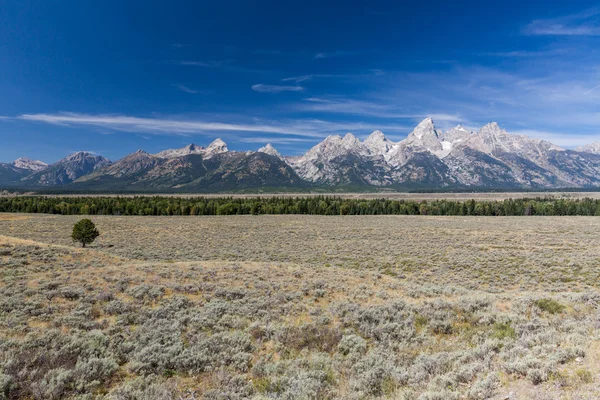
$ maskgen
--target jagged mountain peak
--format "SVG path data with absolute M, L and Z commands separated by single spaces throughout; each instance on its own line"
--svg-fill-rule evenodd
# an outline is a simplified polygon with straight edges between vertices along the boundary
M 41 161 L 37 160 L 33 160 L 27 157 L 20 157 L 12 162 L 11 165 L 18 168 L 34 172 L 37 172 L 47 168 L 47 164 Z
M 432 118 L 428 117 L 419 123 L 403 142 L 404 145 L 421 147 L 432 152 L 441 151 L 443 148 L 440 138 L 440 132 L 436 130 L 434 123 Z
M 332 143 L 341 142 L 343 138 L 342 137 L 341 135 L 337 134 L 333 135 L 330 135 L 325 138 L 321 143 Z
M 451 131 L 461 131 L 468 132 L 468 130 L 460 124 L 457 125 L 457 126 L 451 129 Z
M 360 146 L 362 146 L 362 142 L 354 135 L 352 133 L 348 133 L 343 137 L 342 141 L 342 145 L 347 148 L 350 149 L 356 148 Z
M 438 137 L 439 135 L 436 129 L 432 118 L 428 117 L 419 123 L 409 135 L 409 137 L 413 137 L 418 139 L 422 139 L 428 137 Z
M 369 150 L 371 154 L 376 155 L 386 156 L 395 144 L 384 136 L 385 135 L 379 130 L 375 130 L 365 139 L 364 144 Z
M 364 144 L 371 143 L 387 142 L 391 143 L 391 141 L 386 137 L 382 131 L 378 130 L 375 130 L 365 139 Z
M 472 136 L 472 132 L 465 128 L 460 124 L 455 127 L 443 133 L 442 137 L 443 141 L 449 142 L 454 145 L 459 142 L 463 142 L 467 140 Z
M 269 143 L 262 147 L 257 151 L 264 153 L 283 159 L 282 155 Z
M 206 148 L 209 149 L 227 149 L 227 145 L 222 139 L 218 138 L 211 142 L 210 145 Z
M 66 156 L 63 160 L 71 160 L 80 159 L 89 156 L 95 156 L 92 153 L 84 151 L 79 151 L 75 152 Z
M 78 183 L 89 185 L 124 185 L 131 188 L 175 188 L 199 185 L 217 184 L 219 179 L 233 179 L 234 185 L 248 185 L 247 172 L 253 177 L 252 185 L 262 182 L 288 182 L 285 184 L 350 185 L 382 186 L 412 184 L 440 187 L 455 185 L 463 187 L 600 187 L 600 141 L 569 152 L 546 141 L 507 132 L 494 122 L 485 125 L 475 132 L 459 125 L 447 131 L 437 130 L 432 118 L 426 118 L 417 125 L 405 140 L 396 143 L 391 141 L 379 130 L 374 130 L 363 142 L 351 133 L 329 136 L 301 156 L 285 158 L 269 143 L 257 151 L 277 157 L 276 159 L 249 151 L 228 152 L 227 145 L 222 139 L 215 139 L 207 148 L 191 143 L 180 149 L 166 150 L 155 155 L 139 150 L 112 164 L 106 159 L 88 152 L 77 152 L 39 172 L 31 172 L 5 163 L 12 183 L 19 182 L 26 186 L 46 186 L 67 184 L 76 179 Z M 267 171 L 274 180 L 265 180 L 261 178 Z M 26 163 L 32 161 L 24 158 L 20 162 Z M 202 156 L 186 157 L 195 154 Z M 204 161 L 213 157 L 209 163 Z
M 580 152 L 595 154 L 600 154 L 600 141 L 596 141 L 589 144 L 582 146 L 577 147 L 573 150 Z
M 161 158 L 167 158 L 167 159 L 180 157 L 193 154 L 202 154 L 206 150 L 204 147 L 191 143 L 182 148 L 176 149 L 170 149 L 159 152 L 154 156 Z
M 426 133 L 429 132 L 435 132 L 435 125 L 433 120 L 431 117 L 427 117 L 418 124 L 415 128 L 412 133 L 417 137 L 421 137 L 421 135 Z
M 479 131 L 480 134 L 488 135 L 491 134 L 506 133 L 506 131 L 501 128 L 497 122 L 490 122 L 482 127 Z

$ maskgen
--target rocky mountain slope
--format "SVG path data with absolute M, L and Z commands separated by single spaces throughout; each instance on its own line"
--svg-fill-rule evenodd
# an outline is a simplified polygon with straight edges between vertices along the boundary
M 73 154 L 50 166 L 23 157 L 9 164 L 0 164 L 0 187 L 51 187 L 69 185 L 69 189 L 141 191 L 213 191 L 262 188 L 354 187 L 390 188 L 495 188 L 504 189 L 533 188 L 600 187 L 600 142 L 572 150 L 564 149 L 546 141 L 508 133 L 496 123 L 489 123 L 477 131 L 471 131 L 459 125 L 447 131 L 437 130 L 432 119 L 427 117 L 405 139 L 398 142 L 391 141 L 380 131 L 376 130 L 363 141 L 351 134 L 329 136 L 301 156 L 283 157 L 270 143 L 256 151 L 229 151 L 226 143 L 219 138 L 206 147 L 191 144 L 183 148 L 166 150 L 153 154 L 140 150 L 112 163 L 103 157 L 83 152 Z
M 10 164 L 17 168 L 33 172 L 38 172 L 48 167 L 46 163 L 37 160 L 33 160 L 26 157 L 21 157 Z
M 600 160 L 597 155 L 564 149 L 546 141 L 508 133 L 495 123 L 486 124 L 478 132 L 471 132 L 460 125 L 446 132 L 436 129 L 432 119 L 427 117 L 403 140 L 394 144 L 379 131 L 374 131 L 363 143 L 349 134 L 345 138 L 330 136 L 301 157 L 288 160 L 302 179 L 313 182 L 328 185 L 355 184 L 354 176 L 362 177 L 362 182 L 376 186 L 401 185 L 416 185 L 436 187 L 458 186 L 465 187 L 514 188 L 575 187 L 598 186 L 600 176 Z M 341 165 L 353 164 L 352 175 L 345 175 L 346 170 Z
M 22 181 L 23 184 L 29 186 L 41 186 L 48 187 L 68 184 L 83 176 L 91 173 L 98 169 L 110 164 L 109 160 L 101 156 L 85 152 L 78 152 L 68 156 L 53 164 L 26 177 Z
M 199 191 L 245 189 L 263 187 L 280 187 L 284 188 L 303 187 L 307 185 L 282 158 L 265 152 L 229 152 L 224 142 L 219 139 L 206 148 L 191 144 L 181 149 L 168 150 L 152 155 L 142 151 L 135 152 L 112 164 L 80 178 L 73 183 L 73 188 L 98 188 L 114 190 L 138 190 L 142 191 L 159 190 Z

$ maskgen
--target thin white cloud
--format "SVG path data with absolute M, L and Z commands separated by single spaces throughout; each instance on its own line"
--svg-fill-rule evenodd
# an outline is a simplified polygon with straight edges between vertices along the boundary
M 566 49 L 553 49 L 549 50 L 533 51 L 521 50 L 501 52 L 489 52 L 479 53 L 480 55 L 493 57 L 518 58 L 548 57 L 549 56 L 561 55 L 566 53 Z
M 354 80 L 358 79 L 363 80 L 366 78 L 376 76 L 381 76 L 385 75 L 385 71 L 380 69 L 370 69 L 363 73 L 343 74 L 308 74 L 296 76 L 289 77 L 281 79 L 281 81 L 286 82 L 292 82 L 299 83 L 315 79 L 323 78 L 327 79 Z
M 344 121 L 327 121 L 316 119 L 299 119 L 276 121 L 253 118 L 251 123 L 242 123 L 238 124 L 214 122 L 186 119 L 172 119 L 146 118 L 118 115 L 98 115 L 67 113 L 58 114 L 26 114 L 16 117 L 20 120 L 71 127 L 76 126 L 89 126 L 108 131 L 134 132 L 142 134 L 167 135 L 180 135 L 185 136 L 194 134 L 203 135 L 210 135 L 216 132 L 225 132 L 236 133 L 236 140 L 243 141 L 244 135 L 240 132 L 269 134 L 275 136 L 281 135 L 280 140 L 287 139 L 289 143 L 315 142 L 329 135 L 353 132 L 359 135 L 366 135 L 377 129 L 401 136 L 406 134 L 412 130 L 414 124 L 375 124 L 366 122 Z
M 306 103 L 297 104 L 295 107 L 297 111 L 306 111 L 332 113 L 364 116 L 388 119 L 410 119 L 419 121 L 427 117 L 433 118 L 435 122 L 441 126 L 446 127 L 452 123 L 470 124 L 470 122 L 460 115 L 456 114 L 433 112 L 403 112 L 389 105 L 360 100 L 337 98 L 310 97 L 306 99 Z
M 195 90 L 188 87 L 184 85 L 180 84 L 175 84 L 177 85 L 171 85 L 174 87 L 178 90 L 186 93 L 193 94 L 197 94 L 199 90 Z
M 593 92 L 597 89 L 600 88 L 600 85 L 598 85 L 589 90 L 584 93 L 584 95 L 587 95 Z
M 185 60 L 181 61 L 177 61 L 176 63 L 183 66 L 193 66 L 209 68 L 217 68 L 231 64 L 234 60 L 227 60 L 205 61 L 190 61 Z
M 316 75 L 310 74 L 307 75 L 297 76 L 281 79 L 281 81 L 285 82 L 292 81 L 298 83 L 299 83 L 310 80 L 316 77 Z
M 600 134 L 594 135 L 586 135 L 568 134 L 531 129 L 522 129 L 520 130 L 510 130 L 509 133 L 519 135 L 524 135 L 532 138 L 536 138 L 548 141 L 556 145 L 566 148 L 572 148 L 584 145 L 589 144 L 600 139 Z
M 262 93 L 270 93 L 293 92 L 301 92 L 305 90 L 305 88 L 301 86 L 296 86 L 276 85 L 260 84 L 256 84 L 251 87 L 254 91 Z
M 314 55 L 315 60 L 316 59 L 324 59 L 337 57 L 344 56 L 352 55 L 357 53 L 356 51 L 352 51 L 336 50 L 338 51 L 328 52 L 319 52 Z
M 239 139 L 240 142 L 247 143 L 255 143 L 268 144 L 266 143 L 277 144 L 287 145 L 289 144 L 308 143 L 315 142 L 315 139 L 290 138 L 282 137 L 244 137 Z
M 531 35 L 573 36 L 600 36 L 600 7 L 594 7 L 578 13 L 550 19 L 540 19 L 532 21 L 525 29 L 525 33 Z
M 320 137 L 323 136 L 310 130 L 300 124 L 295 125 L 269 122 L 260 124 L 238 124 L 193 120 L 146 118 L 118 115 L 96 115 L 69 113 L 59 114 L 23 114 L 17 118 L 24 120 L 66 126 L 79 126 L 84 125 L 128 132 L 138 132 L 150 134 L 174 134 L 178 135 L 197 134 L 216 132 L 257 132 L 310 137 Z

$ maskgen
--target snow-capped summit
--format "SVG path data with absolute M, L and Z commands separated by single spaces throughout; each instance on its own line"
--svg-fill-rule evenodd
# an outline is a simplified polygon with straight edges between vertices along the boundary
M 365 139 L 364 144 L 368 149 L 372 155 L 380 155 L 385 157 L 387 155 L 394 145 L 394 143 L 385 137 L 385 136 L 380 130 L 375 130 Z
M 371 162 L 371 153 L 367 146 L 357 138 L 351 132 L 342 137 L 339 135 L 330 135 L 320 143 L 311 148 L 305 155 L 297 158 L 288 158 L 287 161 L 302 178 L 314 182 L 341 182 L 347 178 L 345 175 L 349 172 L 346 167 L 340 168 L 348 160 L 367 160 Z M 372 182 L 374 178 L 370 174 L 364 179 Z
M 580 146 L 574 149 L 575 151 L 589 153 L 596 154 L 600 154 L 600 141 L 598 141 L 582 146 Z
M 91 173 L 98 169 L 111 164 L 110 160 L 98 155 L 93 154 L 89 152 L 81 151 L 71 154 L 55 163 L 25 178 L 24 181 L 35 186 L 50 186 L 69 183 L 83 176 Z
M 154 155 L 159 158 L 168 159 L 176 158 L 194 154 L 199 154 L 206 158 L 209 158 L 214 155 L 228 151 L 227 146 L 221 139 L 216 139 L 206 148 L 192 143 L 182 148 L 178 149 L 169 149 L 160 152 Z
M 544 157 L 548 151 L 565 151 L 562 148 L 544 140 L 532 138 L 522 135 L 516 135 L 510 134 L 499 126 L 496 122 L 492 122 L 485 125 L 476 133 L 468 141 L 469 146 L 474 148 L 487 154 L 512 153 L 529 160 L 533 161 Z
M 267 145 L 259 149 L 258 152 L 260 152 L 268 154 L 280 158 L 278 159 L 283 159 L 282 155 L 269 143 Z
M 26 157 L 21 157 L 11 163 L 11 165 L 15 167 L 33 172 L 37 172 L 47 168 L 47 164 L 41 161 L 37 160 L 33 160 Z
M 408 146 L 416 146 L 421 147 L 432 152 L 442 151 L 444 148 L 440 139 L 440 132 L 436 129 L 432 118 L 428 117 L 418 124 L 403 142 Z
M 201 146 L 198 146 L 192 143 L 182 148 L 178 149 L 170 149 L 162 151 L 156 154 L 157 157 L 162 158 L 175 158 L 184 156 L 192 154 L 202 154 L 205 150 L 205 148 Z
M 228 152 L 227 144 L 222 140 L 219 138 L 217 138 L 207 147 L 204 153 L 205 157 L 208 158 L 212 157 L 214 155 Z
M 443 140 L 454 144 L 458 142 L 462 142 L 468 140 L 472 133 L 472 132 L 468 130 L 459 124 L 455 127 L 443 133 Z

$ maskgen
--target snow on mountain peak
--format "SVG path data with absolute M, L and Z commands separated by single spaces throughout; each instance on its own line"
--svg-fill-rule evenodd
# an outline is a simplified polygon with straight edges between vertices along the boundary
M 195 145 L 193 143 L 179 149 L 170 149 L 162 151 L 154 155 L 160 158 L 175 158 L 184 156 L 192 154 L 201 154 L 205 151 L 204 147 Z
M 481 128 L 479 132 L 482 134 L 495 134 L 505 132 L 503 129 L 501 129 L 497 122 L 492 122 L 485 125 Z
M 443 149 L 440 139 L 440 133 L 435 128 L 432 118 L 428 117 L 419 123 L 403 142 L 407 145 L 422 147 L 432 152 L 439 151 Z
M 208 158 L 212 157 L 214 155 L 228 152 L 227 144 L 222 140 L 219 138 L 217 138 L 208 146 L 204 152 L 204 157 Z
M 465 128 L 460 124 L 455 127 L 443 133 L 443 140 L 452 143 L 462 142 L 467 140 L 471 137 L 472 133 Z
M 49 165 L 41 161 L 37 160 L 33 160 L 26 157 L 21 157 L 11 163 L 14 167 L 27 170 L 34 172 L 40 171 L 44 169 Z
M 394 145 L 394 143 L 387 139 L 383 133 L 379 130 L 375 130 L 370 134 L 364 142 L 364 144 L 369 150 L 371 154 L 376 155 L 381 155 L 385 157 L 387 155 Z
M 267 145 L 259 149 L 258 152 L 266 153 L 267 154 L 283 159 L 282 155 L 269 143 Z
M 589 153 L 596 154 L 600 154 L 600 141 L 598 141 L 582 146 L 578 147 L 574 149 L 575 151 Z
M 419 139 L 421 139 L 426 136 L 433 136 L 437 137 L 438 133 L 435 128 L 432 118 L 426 118 L 418 124 L 409 136 L 413 136 Z
M 374 130 L 369 136 L 367 140 L 370 138 L 381 138 L 385 139 L 385 135 L 379 130 Z
M 227 146 L 225 142 L 222 139 L 218 138 L 217 138 L 209 145 L 207 149 L 217 149 L 227 151 Z
M 165 150 L 155 154 L 156 157 L 169 159 L 172 158 L 176 158 L 189 155 L 196 154 L 202 155 L 203 157 L 208 158 L 216 154 L 223 153 L 228 151 L 226 143 L 220 139 L 216 139 L 206 148 L 197 145 L 192 143 L 182 148 L 176 149 L 171 149 Z

